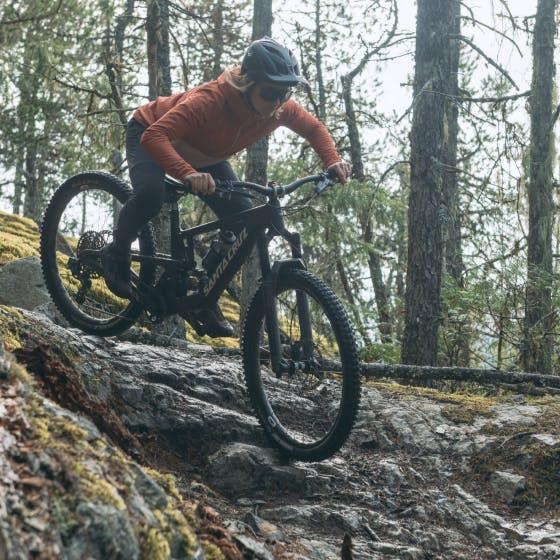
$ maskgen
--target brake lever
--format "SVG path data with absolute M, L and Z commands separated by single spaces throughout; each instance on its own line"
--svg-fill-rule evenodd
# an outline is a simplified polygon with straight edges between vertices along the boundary
M 315 184 L 315 194 L 320 195 L 324 190 L 330 186 L 334 185 L 336 183 L 332 179 L 325 174 L 323 178 L 317 182 Z

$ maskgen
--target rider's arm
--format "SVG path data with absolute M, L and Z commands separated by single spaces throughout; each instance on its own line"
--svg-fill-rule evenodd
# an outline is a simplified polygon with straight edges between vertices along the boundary
M 319 156 L 326 168 L 342 160 L 336 149 L 334 141 L 332 137 L 323 123 L 312 115 L 296 102 L 293 100 L 289 100 L 283 105 L 279 120 L 279 124 L 289 128 L 307 140 Z
M 141 145 L 157 164 L 161 167 L 170 175 L 181 181 L 187 176 L 196 173 L 196 170 L 177 153 L 172 142 L 180 138 L 187 141 L 191 138 L 195 138 L 205 128 L 200 115 L 207 114 L 208 106 L 214 100 L 207 95 L 194 94 L 189 96 L 170 110 L 145 130 L 141 138 Z

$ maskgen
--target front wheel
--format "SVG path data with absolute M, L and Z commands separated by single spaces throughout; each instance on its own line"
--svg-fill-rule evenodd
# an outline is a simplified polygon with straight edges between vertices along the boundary
M 287 269 L 280 273 L 275 294 L 281 337 L 283 359 L 288 371 L 278 376 L 270 370 L 267 336 L 262 330 L 265 312 L 265 295 L 262 285 L 257 291 L 248 309 L 243 330 L 242 348 L 246 381 L 251 401 L 259 421 L 272 443 L 285 455 L 298 460 L 311 461 L 322 460 L 336 453 L 345 442 L 353 426 L 359 405 L 360 391 L 360 369 L 354 335 L 347 316 L 338 298 L 321 280 L 305 270 Z M 309 308 L 310 329 L 306 327 L 299 310 L 302 306 Z M 302 334 L 306 329 L 313 339 Z
M 113 294 L 105 284 L 100 256 L 101 249 L 112 241 L 113 233 L 120 208 L 132 194 L 130 187 L 116 177 L 107 173 L 93 171 L 81 173 L 70 178 L 59 187 L 53 196 L 45 212 L 41 227 L 41 263 L 46 286 L 56 306 L 69 323 L 87 333 L 102 336 L 111 336 L 121 333 L 132 325 L 144 309 L 139 303 L 120 298 Z M 139 252 L 146 255 L 154 255 L 156 250 L 151 226 L 146 225 L 140 233 L 138 243 Z M 148 284 L 154 283 L 155 267 L 145 261 L 140 266 L 134 265 L 142 281 Z

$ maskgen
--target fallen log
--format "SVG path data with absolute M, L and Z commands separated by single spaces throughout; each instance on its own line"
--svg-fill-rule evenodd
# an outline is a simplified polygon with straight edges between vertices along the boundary
M 440 367 L 394 364 L 362 363 L 362 373 L 367 378 L 396 378 L 412 382 L 416 381 L 437 380 L 471 381 L 483 384 L 488 383 L 503 383 L 513 385 L 521 385 L 529 383 L 537 387 L 560 389 L 560 376 L 520 372 L 507 372 L 499 370 L 456 367 Z

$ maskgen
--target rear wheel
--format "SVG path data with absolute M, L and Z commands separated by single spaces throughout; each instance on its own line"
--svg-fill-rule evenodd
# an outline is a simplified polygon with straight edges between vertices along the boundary
M 105 282 L 100 257 L 100 250 L 111 241 L 119 210 L 133 192 L 128 185 L 113 175 L 101 172 L 86 172 L 71 177 L 57 189 L 46 209 L 41 228 L 41 256 L 42 268 L 47 288 L 56 306 L 71 325 L 91 334 L 110 336 L 122 332 L 131 326 L 142 312 L 142 306 L 127 299 L 119 298 L 110 291 Z M 142 254 L 153 255 L 156 250 L 151 226 L 147 225 L 141 232 L 136 247 Z M 155 268 L 151 263 L 133 266 L 144 282 L 153 284 L 155 276 Z
M 284 454 L 296 459 L 309 461 L 322 460 L 334 454 L 345 442 L 353 426 L 359 405 L 360 391 L 360 369 L 353 332 L 346 314 L 338 298 L 321 280 L 304 270 L 288 269 L 280 274 L 275 295 L 280 327 L 283 358 L 291 371 L 277 375 L 269 369 L 268 337 L 262 330 L 264 319 L 264 292 L 262 286 L 256 293 L 248 309 L 244 326 L 242 345 L 245 375 L 250 397 L 258 418 L 271 442 Z M 301 332 L 298 308 L 306 299 L 310 313 L 312 341 L 306 341 Z

